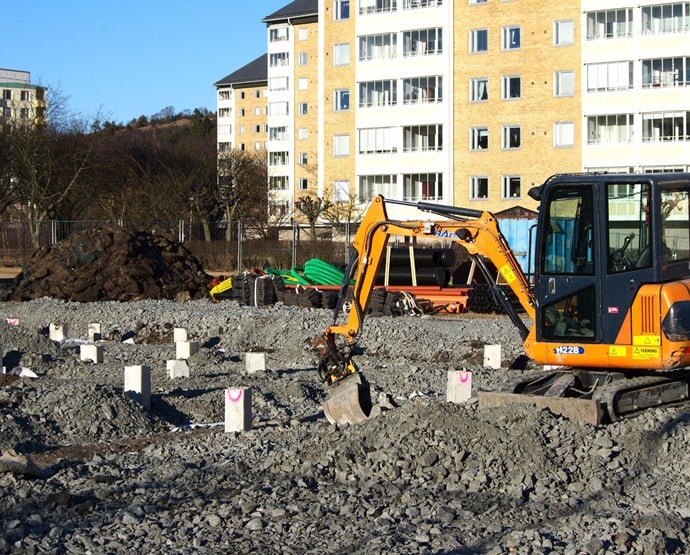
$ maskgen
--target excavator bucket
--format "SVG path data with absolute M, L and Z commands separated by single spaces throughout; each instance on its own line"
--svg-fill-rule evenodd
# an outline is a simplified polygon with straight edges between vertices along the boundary
M 367 420 L 371 412 L 372 406 L 370 388 L 368 384 L 360 373 L 352 374 L 330 386 L 328 392 L 328 398 L 323 404 L 324 413 L 330 424 L 357 424 Z

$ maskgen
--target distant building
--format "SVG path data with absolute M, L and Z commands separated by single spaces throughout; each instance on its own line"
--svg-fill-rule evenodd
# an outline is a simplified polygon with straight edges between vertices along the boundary
M 30 72 L 16 70 L 0 69 L 0 124 L 6 124 L 10 122 L 18 122 L 38 124 L 45 121 L 47 104 L 45 87 L 30 84 Z

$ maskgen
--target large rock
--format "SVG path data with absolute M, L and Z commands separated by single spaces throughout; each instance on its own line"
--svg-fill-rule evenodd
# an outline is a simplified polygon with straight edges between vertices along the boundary
M 88 233 L 76 234 L 53 246 L 40 248 L 29 260 L 18 280 L 18 285 L 10 295 L 10 300 L 29 300 L 47 296 L 70 301 L 89 302 L 105 300 L 126 301 L 145 299 L 176 299 L 183 295 L 193 299 L 204 297 L 208 291 L 207 285 L 211 277 L 205 273 L 200 263 L 183 245 L 156 234 L 142 231 L 132 232 L 115 225 L 105 225 L 95 228 Z

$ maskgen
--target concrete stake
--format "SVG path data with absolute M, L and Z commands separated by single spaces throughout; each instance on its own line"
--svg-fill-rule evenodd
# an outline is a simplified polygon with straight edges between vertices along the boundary
M 188 361 L 183 359 L 184 360 L 167 360 L 166 365 L 167 372 L 170 379 L 181 378 L 186 378 L 190 377 L 190 369 Z
M 149 412 L 151 405 L 151 369 L 147 366 L 126 366 L 124 370 L 124 390 L 127 395 L 142 405 L 145 410 Z
M 245 352 L 245 357 L 246 373 L 252 374 L 257 372 L 266 370 L 266 360 L 264 352 Z
M 501 344 L 495 344 L 493 345 L 485 345 L 484 350 L 484 367 L 486 368 L 501 369 Z
M 88 341 L 93 342 L 99 341 L 102 339 L 101 330 L 101 323 L 88 323 Z
M 65 323 L 57 324 L 52 322 L 49 326 L 49 338 L 54 341 L 62 341 L 66 338 L 68 330 L 69 325 Z
M 95 363 L 103 363 L 103 345 L 83 344 L 80 347 L 80 359 L 83 361 L 91 361 Z
M 180 341 L 175 343 L 176 347 L 176 359 L 188 359 L 199 351 L 199 342 L 195 341 Z
M 471 398 L 472 378 L 472 373 L 467 371 L 459 371 L 451 370 L 447 372 L 447 402 L 460 403 L 465 402 Z
M 251 388 L 239 387 L 241 388 L 229 388 L 225 390 L 225 432 L 232 432 L 247 431 L 251 429 L 252 420 L 251 397 Z
M 187 330 L 184 328 L 179 328 L 175 327 L 173 331 L 173 339 L 175 343 L 185 341 L 189 340 L 188 339 L 187 334 Z

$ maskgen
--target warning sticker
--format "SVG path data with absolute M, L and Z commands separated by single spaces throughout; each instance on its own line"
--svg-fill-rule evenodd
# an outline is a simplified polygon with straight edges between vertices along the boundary
M 511 269 L 509 265 L 505 264 L 507 265 L 502 266 L 500 270 L 507 283 L 511 283 L 516 280 L 516 276 L 512 269 Z
M 661 340 L 659 335 L 638 335 L 633 337 L 633 345 L 646 346 L 660 346 Z
M 609 346 L 608 351 L 608 355 L 611 357 L 625 357 L 627 354 L 627 348 L 623 346 Z
M 638 360 L 648 360 L 658 358 L 660 353 L 660 349 L 656 347 L 633 347 L 632 358 Z

